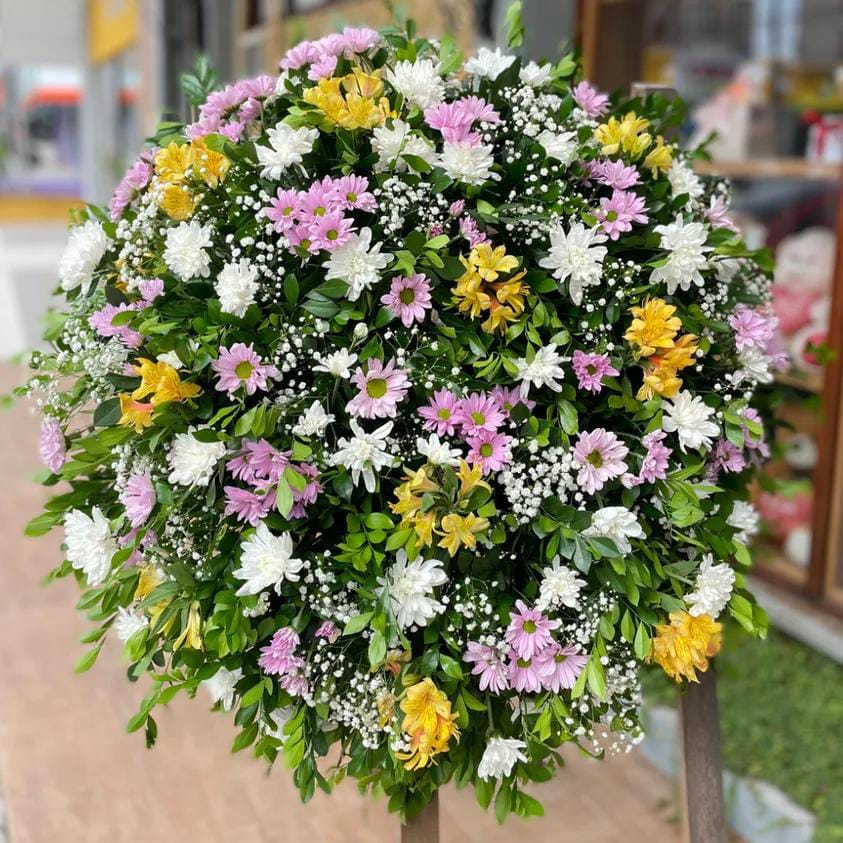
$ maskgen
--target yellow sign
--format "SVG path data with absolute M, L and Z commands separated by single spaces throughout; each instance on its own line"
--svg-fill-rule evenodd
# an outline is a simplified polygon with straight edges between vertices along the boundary
M 88 54 L 91 61 L 97 64 L 107 62 L 134 45 L 138 36 L 139 18 L 137 0 L 87 0 L 88 22 L 87 30 L 88 38 Z

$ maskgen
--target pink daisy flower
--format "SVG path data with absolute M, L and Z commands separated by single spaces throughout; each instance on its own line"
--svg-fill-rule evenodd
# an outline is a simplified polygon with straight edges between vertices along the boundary
M 587 81 L 583 81 L 577 84 L 572 91 L 572 96 L 578 107 L 584 111 L 588 117 L 593 118 L 601 116 L 608 110 L 609 98 L 606 94 L 601 93 Z
M 359 54 L 365 52 L 380 42 L 380 36 L 378 32 L 370 28 L 362 27 L 347 27 L 342 30 L 341 36 L 345 51 L 346 57 L 350 58 L 355 54 Z
M 588 656 L 581 654 L 572 646 L 563 646 L 555 642 L 544 650 L 536 657 L 537 669 L 543 688 L 558 694 L 562 689 L 572 689 L 588 660 Z
M 244 439 L 241 444 L 243 453 L 229 462 L 227 467 L 235 478 L 256 487 L 263 487 L 276 484 L 289 463 L 290 451 L 279 451 L 264 439 L 256 441 Z
M 368 190 L 369 184 L 367 177 L 348 175 L 334 181 L 333 186 L 333 197 L 338 207 L 344 210 L 359 210 L 371 213 L 377 209 L 377 201 L 374 195 Z
M 138 284 L 138 290 L 142 297 L 145 306 L 151 303 L 164 294 L 165 288 L 164 281 L 159 278 L 143 279 Z
M 317 83 L 320 79 L 331 77 L 336 69 L 338 58 L 334 55 L 322 55 L 319 59 L 311 64 L 307 74 L 308 79 Z
M 594 161 L 589 164 L 589 170 L 592 177 L 602 184 L 614 189 L 624 190 L 641 183 L 640 173 L 635 166 L 625 164 L 622 160 L 616 161 Z
M 509 670 L 497 650 L 489 646 L 477 642 L 469 641 L 462 660 L 473 665 L 471 673 L 479 678 L 479 686 L 481 691 L 487 690 L 497 694 L 509 689 Z
M 481 393 L 473 393 L 466 398 L 462 400 L 457 411 L 457 420 L 461 427 L 462 436 L 469 437 L 477 436 L 484 432 L 496 432 L 504 423 L 506 419 L 499 404 L 489 395 Z
M 612 377 L 619 375 L 619 371 L 612 366 L 609 357 L 604 354 L 584 352 L 578 349 L 572 355 L 572 368 L 578 380 L 578 387 L 598 394 L 603 388 L 602 379 L 607 376 Z
M 408 328 L 415 322 L 421 322 L 425 319 L 426 311 L 432 308 L 429 282 L 426 276 L 422 274 L 392 278 L 389 292 L 381 297 L 380 301 Z
M 334 208 L 334 184 L 329 175 L 318 181 L 314 182 L 306 192 L 299 194 L 302 218 L 311 223 L 313 217 L 322 217 Z
M 633 222 L 643 224 L 648 222 L 648 218 L 645 212 L 645 203 L 643 198 L 629 191 L 615 189 L 610 199 L 605 197 L 600 200 L 600 208 L 596 213 L 596 217 L 611 240 L 617 240 L 622 233 L 631 231 Z
M 297 249 L 301 249 L 305 252 L 314 253 L 318 251 L 313 245 L 311 237 L 311 226 L 306 223 L 301 224 L 295 224 L 284 232 L 286 238 L 290 246 L 290 250 L 295 254 Z
M 656 430 L 644 436 L 642 442 L 647 450 L 642 462 L 641 469 L 638 476 L 626 475 L 622 480 L 623 484 L 629 488 L 645 483 L 652 483 L 667 478 L 668 460 L 673 450 L 662 443 L 668 434 L 661 430 Z
M 396 368 L 393 359 L 384 364 L 379 359 L 373 359 L 368 362 L 366 373 L 361 367 L 356 370 L 351 379 L 360 391 L 346 406 L 347 412 L 353 416 L 365 418 L 394 418 L 397 413 L 397 405 L 405 396 L 410 385 L 409 379 L 404 371 Z
M 296 220 L 302 209 L 300 195 L 298 191 L 291 189 L 284 189 L 278 188 L 275 198 L 270 199 L 270 207 L 263 210 L 264 216 L 274 223 L 276 231 L 280 233 L 286 232 L 295 224 Z
M 44 465 L 53 473 L 59 472 L 66 460 L 66 442 L 61 426 L 57 419 L 47 417 L 41 422 L 39 445 L 39 454 Z
M 515 604 L 516 611 L 511 613 L 510 622 L 505 634 L 505 640 L 512 648 L 519 659 L 530 659 L 554 641 L 551 632 L 561 625 L 559 620 L 551 620 L 535 609 L 530 609 L 522 600 L 517 600 Z
M 354 222 L 350 218 L 346 218 L 340 210 L 333 210 L 317 218 L 311 225 L 309 231 L 313 251 L 322 250 L 331 251 L 348 242 L 354 229 Z
M 248 395 L 252 395 L 259 389 L 265 392 L 269 387 L 268 378 L 277 378 L 280 374 L 273 365 L 263 363 L 251 344 L 236 343 L 228 349 L 221 347 L 218 359 L 212 362 L 211 367 L 218 375 L 217 390 L 233 395 L 242 386 Z
M 535 406 L 535 402 L 523 396 L 519 387 L 508 388 L 507 386 L 498 385 L 491 391 L 490 395 L 497 403 L 506 416 L 509 417 L 513 409 L 520 404 L 526 407 L 526 409 L 531 411 Z
M 538 666 L 535 659 L 521 657 L 513 650 L 510 656 L 509 669 L 509 680 L 512 688 L 520 693 L 536 693 L 542 690 L 542 682 L 538 670 Z
M 453 435 L 459 422 L 457 416 L 462 401 L 447 389 L 441 389 L 433 394 L 428 405 L 418 409 L 419 415 L 425 419 L 424 425 L 425 429 L 433 431 L 439 435 Z
M 739 304 L 728 318 L 728 323 L 735 333 L 735 342 L 738 351 L 753 347 L 764 349 L 772 339 L 777 322 L 774 316 L 767 314 L 743 304 Z
M 477 436 L 468 438 L 470 449 L 466 460 L 473 465 L 480 465 L 484 474 L 502 470 L 512 459 L 510 444 L 513 438 L 507 434 L 485 431 Z
M 270 494 L 258 495 L 253 491 L 232 486 L 224 486 L 226 502 L 224 516 L 235 516 L 239 521 L 248 523 L 252 526 L 256 526 L 269 512 L 274 502 L 274 496 Z
M 580 433 L 573 450 L 573 459 L 580 467 L 576 483 L 590 495 L 599 490 L 609 481 L 626 473 L 627 465 L 624 460 L 628 453 L 628 449 L 615 434 L 602 428 L 598 428 L 592 431 Z
M 130 475 L 125 487 L 119 494 L 119 500 L 124 506 L 132 528 L 137 529 L 145 523 L 156 503 L 156 497 L 155 490 L 148 472 Z

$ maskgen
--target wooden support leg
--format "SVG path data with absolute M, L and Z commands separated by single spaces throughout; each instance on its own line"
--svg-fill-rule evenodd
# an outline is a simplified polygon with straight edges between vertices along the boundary
M 692 684 L 680 700 L 681 738 L 682 746 L 685 838 L 689 843 L 726 843 L 726 827 L 722 778 L 723 768 L 722 764 L 715 671 L 712 665 L 708 670 L 699 676 L 700 684 Z
M 438 792 L 435 792 L 432 799 L 424 809 L 414 818 L 401 828 L 401 843 L 439 843 L 439 809 Z

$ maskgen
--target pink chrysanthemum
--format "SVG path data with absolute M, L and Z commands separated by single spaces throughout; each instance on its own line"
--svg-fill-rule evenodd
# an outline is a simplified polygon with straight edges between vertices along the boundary
M 641 183 L 640 173 L 635 166 L 625 164 L 622 160 L 616 161 L 594 161 L 589 163 L 589 171 L 592 177 L 602 184 L 613 189 L 625 190 Z
M 415 322 L 421 322 L 425 319 L 426 311 L 432 308 L 429 282 L 426 276 L 422 274 L 392 278 L 389 292 L 381 297 L 381 302 L 408 328 Z
M 608 110 L 609 102 L 609 97 L 599 91 L 586 81 L 581 81 L 572 89 L 572 96 L 578 107 L 590 118 L 594 118 L 602 116 Z
M 269 512 L 274 502 L 274 495 L 270 494 L 257 495 L 254 491 L 233 486 L 224 486 L 226 502 L 224 516 L 235 516 L 239 521 L 248 523 L 252 526 L 256 526 Z
M 114 325 L 113 320 L 119 313 L 137 309 L 134 305 L 122 303 L 118 306 L 107 304 L 90 315 L 88 321 L 90 326 L 102 337 L 117 337 L 128 348 L 139 348 L 143 341 L 143 336 L 138 332 L 132 329 L 127 325 Z
M 270 444 L 267 440 L 263 439 L 257 441 L 244 439 L 241 444 L 243 453 L 231 460 L 228 464 L 228 469 L 235 478 L 258 488 L 263 488 L 276 485 L 284 471 L 289 464 L 290 451 L 279 451 Z
M 497 650 L 489 646 L 477 642 L 469 641 L 462 660 L 473 665 L 471 670 L 472 674 L 479 677 L 479 686 L 481 691 L 489 690 L 493 693 L 500 693 L 509 689 L 509 670 Z
M 475 220 L 469 216 L 463 216 L 460 220 L 460 231 L 463 237 L 467 240 L 470 247 L 473 248 L 479 245 L 489 244 L 491 242 L 479 228 Z
M 711 224 L 715 228 L 724 228 L 739 234 L 739 229 L 728 213 L 728 206 L 725 199 L 721 196 L 711 196 L 709 208 L 704 208 L 703 212 Z
M 338 57 L 334 55 L 323 55 L 318 59 L 312 63 L 307 74 L 308 79 L 317 83 L 320 79 L 331 77 L 336 69 Z
M 309 480 L 303 490 L 292 488 L 292 493 L 294 504 L 289 516 L 290 519 L 302 518 L 306 515 L 308 506 L 313 505 L 322 489 L 319 479 L 319 472 L 317 466 L 306 463 L 298 463 L 293 466 L 297 473 Z
M 709 460 L 706 469 L 706 478 L 710 481 L 716 481 L 722 471 L 729 473 L 738 473 L 746 469 L 747 463 L 743 450 L 727 439 L 721 438 L 716 444 L 709 456 Z
M 60 424 L 56 418 L 45 417 L 41 424 L 39 446 L 39 454 L 44 465 L 53 473 L 59 472 L 66 460 L 66 441 Z
M 404 371 L 396 368 L 393 359 L 384 364 L 379 359 L 373 359 L 368 362 L 367 371 L 364 372 L 362 367 L 358 368 L 350 380 L 358 387 L 359 393 L 346 404 L 346 411 L 351 415 L 364 418 L 394 418 L 397 413 L 397 405 L 405 397 L 410 385 L 409 379 Z
M 613 377 L 618 375 L 619 371 L 613 367 L 607 355 L 598 353 L 587 353 L 578 349 L 574 351 L 572 358 L 572 368 L 578 380 L 578 387 L 598 394 L 603 389 L 602 378 L 607 377 Z
M 672 449 L 666 446 L 663 442 L 667 435 L 663 430 L 656 430 L 644 436 L 642 441 L 647 450 L 639 474 L 639 483 L 644 482 L 651 483 L 667 478 L 668 459 L 672 453 Z
M 509 388 L 505 386 L 499 385 L 494 387 L 490 394 L 497 403 L 506 416 L 509 417 L 512 411 L 516 406 L 521 405 L 525 406 L 527 410 L 532 410 L 535 406 L 535 402 L 522 395 L 520 389 L 516 387 Z
M 728 318 L 728 323 L 735 333 L 735 343 L 738 351 L 753 347 L 764 349 L 773 338 L 777 321 L 774 316 L 740 303 Z
M 485 432 L 496 432 L 504 423 L 506 419 L 499 404 L 490 395 L 482 393 L 473 393 L 461 401 L 456 414 L 462 435 L 466 437 L 473 437 Z
M 598 428 L 592 431 L 580 433 L 573 450 L 574 460 L 580 467 L 577 479 L 578 485 L 590 495 L 599 490 L 610 480 L 624 475 L 627 470 L 627 465 L 624 460 L 628 453 L 628 449 L 615 434 L 602 428 Z
M 270 207 L 264 208 L 263 212 L 265 217 L 274 223 L 276 231 L 283 233 L 289 230 L 295 223 L 302 210 L 302 206 L 300 193 L 296 190 L 278 188 L 275 198 L 270 199 Z
M 370 28 L 364 27 L 346 27 L 340 34 L 346 57 L 349 58 L 356 54 L 364 53 L 380 42 L 380 34 L 376 31 Z
M 141 295 L 143 299 L 144 305 L 148 305 L 164 294 L 165 288 L 164 282 L 161 278 L 142 279 L 138 284 L 138 291 Z
M 541 678 L 538 672 L 538 665 L 535 659 L 520 657 L 514 649 L 510 656 L 510 661 L 508 666 L 509 680 L 512 688 L 520 693 L 536 693 L 542 690 Z
M 600 207 L 596 214 L 596 217 L 611 240 L 618 240 L 621 234 L 632 230 L 632 222 L 643 224 L 648 223 L 648 218 L 645 212 L 645 203 L 643 198 L 629 191 L 615 189 L 610 199 L 605 197 L 600 200 Z
M 441 389 L 433 394 L 428 405 L 418 409 L 419 415 L 425 419 L 424 425 L 425 429 L 435 432 L 440 436 L 453 434 L 459 424 L 457 415 L 462 401 L 447 389 Z
M 151 179 L 153 172 L 153 167 L 149 150 L 130 166 L 115 189 L 108 206 L 110 219 L 114 222 L 118 220 L 125 209 L 135 197 L 137 193 L 145 188 Z
M 449 215 L 455 218 L 459 217 L 463 214 L 465 207 L 465 200 L 462 199 L 453 201 L 449 208 Z
M 211 364 L 211 368 L 218 374 L 217 390 L 228 393 L 230 397 L 242 386 L 248 395 L 252 395 L 259 389 L 265 392 L 269 387 L 268 379 L 278 377 L 280 373 L 273 365 L 264 363 L 254 350 L 252 344 L 235 343 L 229 349 L 221 348 L 218 359 Z
M 315 638 L 327 638 L 330 643 L 334 643 L 339 636 L 339 631 L 336 626 L 331 620 L 322 622 L 315 632 Z
M 312 249 L 316 251 L 321 250 L 332 251 L 349 241 L 354 230 L 354 223 L 352 219 L 345 217 L 340 210 L 332 210 L 314 220 L 309 227 L 309 234 L 312 245 Z
M 145 523 L 156 503 L 156 493 L 148 472 L 130 475 L 125 487 L 120 493 L 119 498 L 124 507 L 132 528 L 137 529 Z
M 529 608 L 523 601 L 517 600 L 515 604 L 515 611 L 511 613 L 510 622 L 505 634 L 505 641 L 511 646 L 519 659 L 532 659 L 534 655 L 553 643 L 552 631 L 560 626 L 560 620 L 551 620 L 537 610 Z
M 279 63 L 280 69 L 285 70 L 296 70 L 317 60 L 320 56 L 319 51 L 313 41 L 302 41 L 293 47 L 284 55 Z
M 747 426 L 742 424 L 742 429 L 744 437 L 744 443 L 746 448 L 751 451 L 757 451 L 760 456 L 765 459 L 769 457 L 770 453 L 769 446 L 766 444 L 763 432 L 759 435 L 752 432 Z M 742 418 L 760 425 L 762 422 L 760 415 L 756 409 L 747 406 L 740 414 Z
M 484 474 L 502 470 L 512 460 L 510 444 L 513 438 L 507 434 L 484 431 L 477 436 L 468 438 L 470 449 L 466 459 L 471 465 L 480 465 Z
M 258 664 L 265 673 L 272 675 L 284 675 L 300 661 L 295 655 L 295 651 L 300 642 L 299 634 L 291 627 L 282 627 L 273 636 L 270 642 L 260 650 L 261 654 L 258 660 Z
M 359 210 L 371 213 L 377 209 L 377 201 L 375 197 L 369 190 L 369 181 L 365 176 L 349 175 L 333 181 L 333 198 L 339 208 L 343 210 Z
M 563 646 L 555 642 L 536 656 L 536 668 L 544 689 L 556 693 L 564 689 L 572 689 L 588 660 L 588 656 L 578 653 L 573 646 Z

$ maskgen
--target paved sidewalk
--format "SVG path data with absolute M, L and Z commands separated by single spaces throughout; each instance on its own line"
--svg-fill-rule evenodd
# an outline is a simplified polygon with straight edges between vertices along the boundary
M 26 407 L 21 405 L 0 415 L 0 536 L 3 550 L 0 573 L 0 771 L 11 843 L 178 843 L 186 839 L 212 843 L 370 843 L 398 840 L 397 820 L 386 813 L 385 802 L 359 796 L 353 784 L 346 782 L 329 798 L 319 792 L 307 807 L 300 804 L 288 772 L 280 764 L 267 776 L 264 765 L 243 754 L 229 755 L 234 730 L 225 715 L 208 713 L 205 699 L 178 699 L 165 711 L 158 711 L 159 745 L 147 752 L 141 734 L 127 735 L 124 728 L 144 690 L 127 682 L 117 647 L 107 647 L 92 671 L 78 678 L 71 669 L 84 648 L 76 642 L 87 629 L 83 617 L 73 609 L 77 596 L 75 584 L 66 580 L 45 588 L 38 583 L 58 559 L 58 535 L 38 541 L 21 536 L 22 527 L 37 510 L 42 491 L 28 481 L 38 466 L 36 454 L 37 422 Z M 514 818 L 502 828 L 476 805 L 472 792 L 448 789 L 442 800 L 443 843 L 504 843 L 528 834 L 530 843 L 645 843 L 668 843 L 678 839 L 678 830 L 667 819 L 672 810 L 673 786 L 637 755 L 598 763 L 570 753 L 570 765 L 554 780 L 531 791 L 545 804 L 546 817 L 525 822 Z M 6 393 L 24 372 L 0 365 L 0 393 Z

